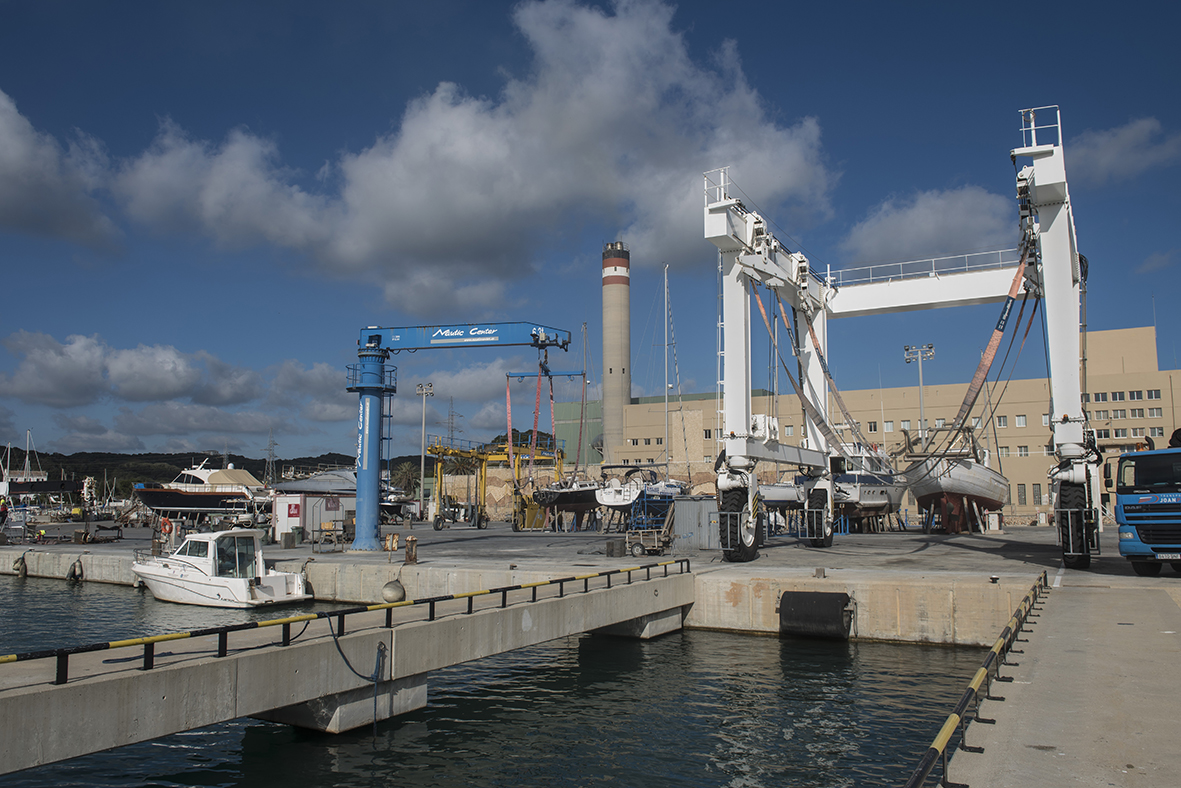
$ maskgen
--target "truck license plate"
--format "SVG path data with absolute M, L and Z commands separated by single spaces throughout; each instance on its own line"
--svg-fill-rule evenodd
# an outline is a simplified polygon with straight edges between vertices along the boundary
M 1181 553 L 1157 553 L 1155 557 L 1160 560 L 1173 561 L 1181 561 Z

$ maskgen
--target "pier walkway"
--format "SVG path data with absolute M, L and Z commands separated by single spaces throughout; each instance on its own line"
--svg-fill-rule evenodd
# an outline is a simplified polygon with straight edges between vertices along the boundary
M 428 673 L 437 669 L 589 631 L 645 638 L 681 628 L 684 611 L 693 601 L 694 583 L 685 563 L 659 567 L 570 578 L 564 582 L 456 598 L 316 620 L 290 624 L 290 645 L 281 645 L 279 626 L 230 633 L 225 656 L 218 656 L 218 634 L 182 639 L 69 655 L 67 683 L 55 684 L 57 659 L 50 658 L 0 664 L 0 718 L 9 722 L 0 741 L 0 774 L 250 715 L 331 732 L 343 731 L 425 706 Z
M 1166 786 L 1181 782 L 1181 750 L 1177 745 L 1177 699 L 1171 673 L 1181 662 L 1181 580 L 1168 567 L 1160 578 L 1137 578 L 1128 574 L 1102 573 L 1105 566 L 1121 560 L 1117 555 L 1099 560 L 1099 572 L 1067 572 L 1051 577 L 1051 587 L 1035 624 L 1027 628 L 1021 654 L 1013 654 L 1014 665 L 1002 669 L 1014 682 L 993 685 L 993 692 L 1005 697 L 1004 701 L 983 701 L 980 714 L 996 724 L 971 723 L 966 734 L 967 745 L 985 748 L 982 753 L 958 750 L 950 762 L 948 780 L 978 788 L 1064 788 L 1076 786 Z

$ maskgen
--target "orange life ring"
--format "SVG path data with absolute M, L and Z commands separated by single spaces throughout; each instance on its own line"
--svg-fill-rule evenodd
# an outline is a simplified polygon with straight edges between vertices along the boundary
M 167 535 L 172 532 L 172 524 L 170 520 L 166 518 L 162 518 L 161 527 L 161 533 Z

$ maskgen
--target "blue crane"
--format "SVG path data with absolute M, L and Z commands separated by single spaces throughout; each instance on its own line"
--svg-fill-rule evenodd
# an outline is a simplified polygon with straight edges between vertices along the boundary
M 509 322 L 383 328 L 374 326 L 361 329 L 358 341 L 358 364 L 348 366 L 348 390 L 359 394 L 357 469 L 356 535 L 351 550 L 379 550 L 380 471 L 382 456 L 382 416 L 385 397 L 396 392 L 396 368 L 385 369 L 390 354 L 431 348 L 507 346 L 531 346 L 544 351 L 553 346 L 567 351 L 571 340 L 570 332 L 533 323 Z

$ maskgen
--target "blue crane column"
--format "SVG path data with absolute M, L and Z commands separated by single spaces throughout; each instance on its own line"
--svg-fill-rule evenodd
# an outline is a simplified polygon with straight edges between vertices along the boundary
M 386 394 L 396 391 L 392 369 L 387 373 L 385 364 L 390 352 L 380 347 L 380 342 L 371 342 L 358 350 L 359 364 L 349 367 L 350 378 L 348 390 L 359 393 L 358 436 L 356 469 L 357 487 L 355 539 L 350 548 L 354 550 L 380 550 L 379 538 L 380 510 L 380 473 L 383 456 L 382 443 L 383 403 Z

